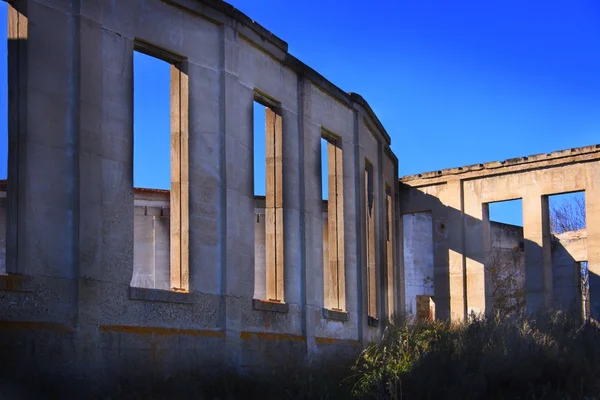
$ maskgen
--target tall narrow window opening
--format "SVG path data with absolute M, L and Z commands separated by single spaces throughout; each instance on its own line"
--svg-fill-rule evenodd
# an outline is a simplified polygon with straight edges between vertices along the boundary
M 255 260 L 255 283 L 254 298 L 263 300 L 266 299 L 266 234 L 265 230 L 266 226 L 265 202 L 266 186 L 266 156 L 265 152 L 266 142 L 265 118 L 266 114 L 265 106 L 254 100 L 253 105 L 253 193 L 255 197 L 255 252 L 254 256 Z
M 343 165 L 341 139 L 328 131 L 323 130 L 321 141 L 321 175 L 323 199 L 327 201 L 327 222 L 323 240 L 324 290 L 325 290 L 324 303 L 325 308 L 340 311 L 345 310 L 345 271 L 343 213 Z
M 591 316 L 590 301 L 590 278 L 588 268 L 587 231 L 585 191 L 556 194 L 548 196 L 549 220 L 550 235 L 552 244 L 551 251 L 553 282 L 553 293 L 554 307 L 565 309 L 571 308 L 580 309 L 582 316 L 587 319 Z
M 487 247 L 490 251 L 489 259 L 487 263 L 485 277 L 490 280 L 486 283 L 491 293 L 492 306 L 495 312 L 507 316 L 523 311 L 525 307 L 526 297 L 524 239 L 523 224 L 523 213 L 522 198 L 498 202 L 486 203 L 489 217 L 489 226 L 484 230 L 489 234 Z
M 134 269 L 131 286 L 180 291 L 189 291 L 189 217 L 188 142 L 188 90 L 187 75 L 183 68 L 184 59 L 138 41 L 134 55 L 134 131 L 133 135 L 134 149 L 133 161 L 134 187 Z
M 378 321 L 377 296 L 376 252 L 375 235 L 375 222 L 376 218 L 375 205 L 373 165 L 367 160 L 365 160 L 364 182 L 365 204 L 366 253 L 367 271 L 367 305 L 369 321 Z
M 282 119 L 277 102 L 257 91 L 253 108 L 254 122 L 253 152 L 254 156 L 254 193 L 258 203 L 262 203 L 261 196 L 264 192 L 264 217 L 261 223 L 261 209 L 257 210 L 255 234 L 255 297 L 269 301 L 284 302 L 284 282 L 283 197 L 283 157 L 282 134 Z M 260 128 L 260 121 L 264 121 L 264 129 Z

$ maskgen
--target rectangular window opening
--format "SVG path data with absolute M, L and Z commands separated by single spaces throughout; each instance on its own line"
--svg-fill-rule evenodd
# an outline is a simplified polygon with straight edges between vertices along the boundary
M 266 225 L 265 220 L 266 216 L 265 211 L 266 179 L 266 130 L 265 125 L 266 107 L 254 100 L 252 113 L 253 117 L 253 191 L 255 198 L 255 279 L 254 299 L 266 300 Z
M 187 292 L 189 288 L 189 233 L 188 126 L 188 109 L 187 75 L 183 69 L 183 60 L 141 43 L 136 43 L 136 49 L 133 54 L 134 76 L 133 110 L 134 114 L 133 147 L 134 215 L 134 265 L 131 286 L 136 287 Z
M 280 303 L 284 301 L 284 278 L 283 203 L 283 175 L 282 118 L 279 112 L 278 103 L 255 91 L 255 98 L 253 104 L 253 193 L 256 201 L 255 250 L 255 280 L 254 297 L 258 299 Z
M 0 2 L 0 275 L 6 274 L 6 256 L 8 225 L 7 221 L 8 181 L 8 151 L 9 147 L 8 128 L 8 68 L 8 3 L 4 2 Z
M 515 199 L 484 204 L 489 212 L 489 226 L 487 230 L 490 253 L 486 268 L 485 279 L 490 281 L 486 283 L 489 291 L 495 312 L 505 316 L 517 314 L 525 309 L 526 294 L 525 283 L 525 255 L 523 223 L 523 199 Z
M 417 213 L 402 215 L 405 280 L 405 304 L 407 315 L 418 316 L 423 307 L 418 301 L 423 297 L 434 299 L 434 257 L 433 234 L 433 221 L 431 211 Z M 427 311 L 429 308 L 429 300 L 427 300 Z
M 364 186 L 365 202 L 365 221 L 366 251 L 367 273 L 367 301 L 368 316 L 374 319 L 378 319 L 377 296 L 376 250 L 375 235 L 376 207 L 374 187 L 374 174 L 373 165 L 367 160 L 365 160 L 365 167 L 364 176 L 365 182 Z
M 548 196 L 548 200 L 549 234 L 551 245 L 551 252 L 553 283 L 553 299 L 555 307 L 567 309 L 574 307 L 580 311 L 584 319 L 590 318 L 590 279 L 587 266 L 587 257 L 587 241 L 585 191 L 556 194 Z
M 322 199 L 326 207 L 326 217 L 323 222 L 323 237 L 324 295 L 324 305 L 327 310 L 345 311 L 345 270 L 343 216 L 343 156 L 340 138 L 324 130 L 321 139 L 321 171 Z
M 581 230 L 586 228 L 585 191 L 565 193 L 548 196 L 550 224 L 551 234 L 557 234 Z

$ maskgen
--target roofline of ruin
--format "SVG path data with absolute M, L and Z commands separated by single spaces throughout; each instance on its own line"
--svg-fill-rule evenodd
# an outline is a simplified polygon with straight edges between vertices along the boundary
M 246 39 L 258 45 L 264 51 L 287 67 L 293 70 L 300 77 L 306 77 L 314 84 L 351 109 L 355 104 L 363 108 L 385 140 L 387 145 L 391 145 L 391 139 L 381 122 L 365 99 L 357 93 L 344 91 L 310 67 L 289 53 L 287 43 L 239 10 L 226 2 L 218 0 L 163 0 L 164 2 L 183 10 L 220 24 L 230 25 Z
M 412 185 L 416 181 L 424 181 L 428 184 L 439 183 L 454 179 L 465 179 L 516 172 L 550 166 L 561 165 L 566 163 L 592 161 L 600 159 L 600 144 L 587 146 L 556 151 L 549 153 L 543 153 L 520 157 L 507 159 L 503 161 L 496 161 L 445 169 L 400 177 L 398 181 Z
M 168 195 L 171 190 L 165 189 L 145 188 L 139 187 L 133 187 L 134 193 L 152 193 Z M 7 180 L 0 180 L 0 192 L 6 191 L 7 187 Z M 255 195 L 253 199 L 260 201 L 265 201 L 266 196 L 262 195 Z M 321 201 L 325 204 L 329 203 L 326 198 Z

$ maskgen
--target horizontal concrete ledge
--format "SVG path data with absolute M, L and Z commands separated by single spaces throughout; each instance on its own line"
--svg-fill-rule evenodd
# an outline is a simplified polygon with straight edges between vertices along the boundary
M 289 304 L 263 300 L 257 299 L 252 299 L 253 310 L 266 311 L 283 313 L 287 313 L 289 310 Z
M 323 318 L 328 319 L 340 321 L 348 321 L 349 319 L 349 315 L 347 312 L 339 310 L 333 310 L 331 309 L 323 308 Z
M 240 334 L 240 339 L 245 340 L 258 339 L 260 340 L 277 341 L 307 342 L 306 341 L 305 337 L 298 335 L 294 335 L 282 333 L 257 332 L 247 331 L 241 331 Z
M 315 344 L 320 345 L 342 345 L 359 346 L 361 345 L 360 341 L 351 339 L 339 339 L 333 338 L 319 337 L 315 337 Z
M 459 175 L 464 179 L 468 179 L 474 174 L 478 177 L 487 174 L 498 174 L 510 167 L 524 171 L 528 169 L 536 169 L 540 165 L 545 162 L 554 162 L 558 161 L 567 162 L 585 162 L 600 159 L 600 144 L 556 151 L 545 154 L 536 154 L 527 156 L 508 159 L 501 161 L 495 161 L 459 167 L 445 169 L 400 177 L 399 182 L 403 183 L 422 180 L 432 180 L 440 178 Z
M 130 300 L 134 300 L 158 302 L 190 304 L 194 303 L 195 296 L 191 293 L 170 291 L 166 290 L 155 289 L 135 287 L 129 287 L 129 296 Z
M 142 335 L 174 336 L 179 335 L 184 335 L 200 337 L 212 337 L 224 339 L 225 337 L 225 332 L 218 330 L 185 329 L 160 327 L 135 326 L 115 325 L 99 325 L 99 331 L 105 333 L 135 334 Z
M 378 327 L 379 325 L 379 319 L 376 318 L 371 316 L 368 316 L 368 325 L 374 327 Z
M 69 326 L 62 323 L 45 322 L 31 321 L 0 321 L 0 329 L 17 330 L 45 331 L 52 331 L 64 333 L 72 333 L 76 331 L 74 328 Z
M 23 284 L 30 280 L 30 277 L 18 274 L 10 274 L 6 275 L 0 275 L 0 291 L 5 291 L 24 292 L 28 293 L 33 291 L 23 287 Z

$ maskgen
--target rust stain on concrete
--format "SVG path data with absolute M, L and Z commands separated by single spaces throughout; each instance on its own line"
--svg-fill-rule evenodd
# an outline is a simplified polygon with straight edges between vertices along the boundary
M 303 336 L 277 333 L 259 332 L 242 331 L 240 334 L 240 338 L 243 340 L 258 339 L 262 340 L 281 341 L 303 342 L 307 341 Z
M 315 343 L 319 345 L 343 345 L 360 346 L 360 342 L 356 340 L 348 339 L 340 339 L 321 337 L 315 337 Z
M 58 323 L 47 322 L 29 321 L 0 321 L 0 329 L 26 330 L 39 331 L 53 331 L 65 333 L 70 333 L 75 332 L 75 329 L 71 327 L 64 324 Z
M 207 330 L 185 329 L 158 327 L 130 326 L 120 325 L 102 325 L 98 328 L 100 332 L 109 333 L 135 334 L 146 335 L 174 336 L 177 335 L 186 335 L 200 337 L 206 337 L 225 338 L 224 332 L 216 330 Z

